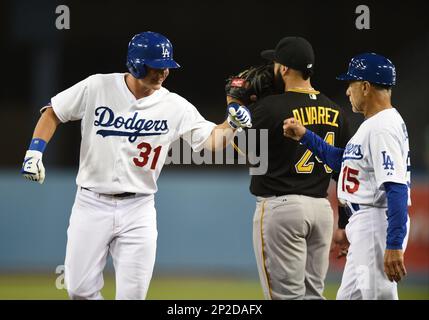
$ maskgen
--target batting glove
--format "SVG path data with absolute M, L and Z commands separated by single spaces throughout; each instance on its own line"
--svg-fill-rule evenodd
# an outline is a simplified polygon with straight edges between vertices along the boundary
M 228 113 L 228 117 L 227 120 L 229 125 L 234 129 L 250 128 L 252 127 L 252 123 L 250 111 L 244 106 L 240 105 L 237 103 L 230 103 L 227 108 Z
M 20 172 L 26 179 L 39 182 L 41 185 L 44 181 L 45 177 L 45 169 L 42 162 L 43 151 L 46 145 L 46 142 L 40 139 L 33 139 L 31 144 L 25 155 L 24 161 Z

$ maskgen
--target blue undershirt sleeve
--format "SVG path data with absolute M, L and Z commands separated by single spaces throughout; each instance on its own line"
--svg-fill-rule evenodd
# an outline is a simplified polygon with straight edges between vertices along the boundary
M 307 128 L 305 134 L 300 141 L 304 145 L 309 149 L 320 159 L 327 165 L 332 169 L 338 173 L 341 169 L 341 165 L 344 149 L 335 147 L 329 144 L 316 134 Z
M 402 249 L 403 242 L 405 238 L 407 231 L 408 209 L 408 189 L 407 185 L 393 182 L 385 182 L 384 185 L 387 195 L 388 210 L 387 211 L 388 218 L 387 239 L 387 249 L 395 250 Z

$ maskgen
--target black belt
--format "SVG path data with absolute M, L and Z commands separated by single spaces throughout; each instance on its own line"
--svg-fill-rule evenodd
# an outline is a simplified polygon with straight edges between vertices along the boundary
M 348 202 L 345 207 L 347 213 L 349 217 L 350 218 L 353 214 L 354 213 L 360 210 L 360 208 L 359 204 L 353 203 Z
M 103 196 L 108 196 L 118 198 L 123 198 L 132 196 L 136 195 L 136 193 L 124 192 L 125 193 L 113 194 L 99 194 Z M 90 191 L 93 191 L 89 189 L 84 187 L 80 187 L 83 189 Z

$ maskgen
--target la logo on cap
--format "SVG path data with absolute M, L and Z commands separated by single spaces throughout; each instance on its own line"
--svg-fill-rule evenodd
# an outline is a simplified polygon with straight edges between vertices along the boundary
M 167 58 L 165 57 L 169 58 L 170 57 L 170 53 L 168 49 L 168 48 L 165 47 L 165 44 L 161 44 L 162 48 L 162 54 L 163 58 Z

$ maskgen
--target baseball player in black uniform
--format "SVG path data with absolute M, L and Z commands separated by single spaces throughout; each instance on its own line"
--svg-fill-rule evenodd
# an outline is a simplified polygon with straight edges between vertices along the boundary
M 250 105 L 254 129 L 268 129 L 268 169 L 265 175 L 253 175 L 251 179 L 250 191 L 257 199 L 253 228 L 253 243 L 261 283 L 266 299 L 323 299 L 324 282 L 329 262 L 329 254 L 333 230 L 333 211 L 327 198 L 327 191 L 332 174 L 332 170 L 313 155 L 311 151 L 299 143 L 283 136 L 283 119 L 293 116 L 329 143 L 343 148 L 350 137 L 343 110 L 327 97 L 312 87 L 310 81 L 314 66 L 314 54 L 311 44 L 305 39 L 298 37 L 286 37 L 281 40 L 274 50 L 266 50 L 261 53 L 261 57 L 274 62 L 274 75 L 275 83 L 283 82 L 284 89 L 282 93 L 267 96 Z

